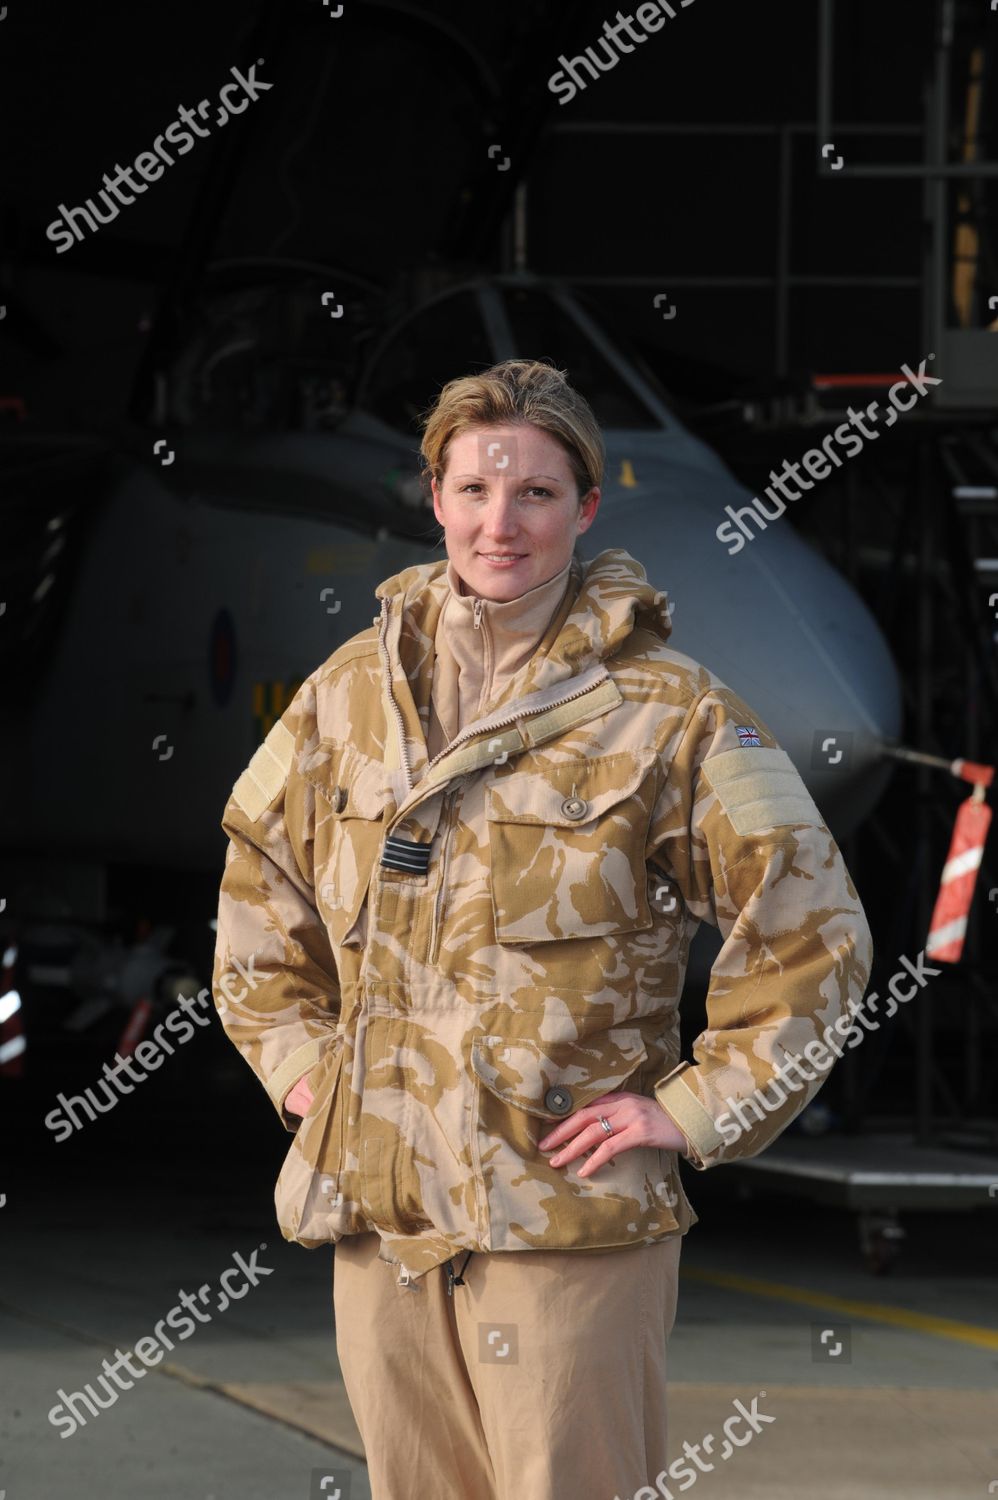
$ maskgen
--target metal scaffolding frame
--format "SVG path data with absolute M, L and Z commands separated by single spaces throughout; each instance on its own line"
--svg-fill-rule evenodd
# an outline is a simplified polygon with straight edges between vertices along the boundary
M 589 286 L 672 287 L 771 289 L 775 290 L 774 365 L 778 379 L 789 376 L 790 295 L 800 287 L 922 289 L 922 347 L 931 351 L 946 345 L 948 328 L 946 279 L 950 260 L 947 244 L 950 227 L 947 182 L 954 179 L 977 180 L 998 177 L 998 163 L 979 159 L 957 162 L 947 160 L 951 90 L 950 83 L 956 24 L 956 0 L 936 0 L 934 62 L 925 90 L 923 123 L 835 123 L 833 117 L 835 0 L 820 0 L 817 57 L 817 119 L 770 125 L 753 122 L 718 123 L 552 121 L 545 129 L 546 135 L 597 135 L 602 137 L 689 136 L 775 137 L 778 141 L 776 196 L 777 251 L 775 271 L 770 276 L 738 272 L 716 276 L 673 274 L 667 267 L 648 275 L 569 275 L 562 278 L 570 284 Z M 923 184 L 923 215 L 928 231 L 921 275 L 803 275 L 791 271 L 791 174 L 795 139 L 814 136 L 817 176 L 841 182 L 859 178 L 910 180 Z M 817 145 L 832 146 L 833 138 L 921 139 L 923 157 L 919 162 L 833 163 Z M 521 183 L 517 193 L 514 217 L 517 265 L 526 265 L 527 186 Z M 948 348 L 955 359 L 965 352 Z

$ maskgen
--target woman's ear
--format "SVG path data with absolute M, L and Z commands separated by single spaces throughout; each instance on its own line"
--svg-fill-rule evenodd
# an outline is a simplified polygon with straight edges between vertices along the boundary
M 440 498 L 440 489 L 436 479 L 431 476 L 430 481 L 430 486 L 434 513 L 438 522 L 443 526 L 444 522 Z
M 579 515 L 578 520 L 580 534 L 587 530 L 595 518 L 601 496 L 601 490 L 594 485 L 580 501 Z

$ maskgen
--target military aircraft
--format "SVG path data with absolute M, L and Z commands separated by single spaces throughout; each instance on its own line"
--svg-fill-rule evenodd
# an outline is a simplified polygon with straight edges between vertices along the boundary
M 226 360 L 202 348 L 211 371 L 187 363 L 170 408 L 190 422 L 148 436 L 148 462 L 125 473 L 110 492 L 89 538 L 60 640 L 34 702 L 20 798 L 7 839 L 55 850 L 90 847 L 115 860 L 156 858 L 175 868 L 209 868 L 217 863 L 219 800 L 302 678 L 373 617 L 375 584 L 404 566 L 444 557 L 440 531 L 419 485 L 413 420 L 441 380 L 479 364 L 540 351 L 558 360 L 591 399 L 605 434 L 608 459 L 601 508 L 581 550 L 587 557 L 608 546 L 631 551 L 671 603 L 674 647 L 707 665 L 745 698 L 785 745 L 836 834 L 845 834 L 870 811 L 888 774 L 881 748 L 898 730 L 900 699 L 897 672 L 877 623 L 847 582 L 783 519 L 732 555 L 717 535 L 728 514 L 751 498 L 709 447 L 683 427 L 650 372 L 629 361 L 572 292 L 521 273 L 473 281 L 438 294 L 388 332 L 369 358 L 354 401 L 330 430 L 220 429 L 202 418 L 189 389 L 220 379 Z

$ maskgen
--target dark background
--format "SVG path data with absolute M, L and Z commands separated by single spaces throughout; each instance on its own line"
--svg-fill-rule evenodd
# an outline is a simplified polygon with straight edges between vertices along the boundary
M 901 349 L 916 357 L 921 255 L 921 183 L 819 178 L 816 169 L 817 4 L 696 2 L 563 107 L 545 85 L 558 60 L 594 43 L 611 12 L 596 6 L 393 6 L 353 0 L 335 21 L 320 3 L 240 6 L 222 2 L 209 7 L 170 6 L 169 14 L 109 3 L 96 14 L 66 6 L 9 7 L 0 45 L 6 142 L 3 202 L 5 284 L 12 297 L 0 357 L 5 386 L 26 398 L 33 422 L 99 428 L 121 415 L 163 293 L 190 284 L 206 258 L 269 256 L 341 265 L 388 289 L 419 270 L 498 267 L 504 254 L 503 219 L 516 180 L 525 175 L 529 202 L 528 258 L 531 268 L 579 282 L 652 355 L 682 401 L 768 388 L 781 377 L 805 383 L 814 372 L 894 369 Z M 839 137 L 846 162 L 918 160 L 924 74 L 930 63 L 935 8 L 928 0 L 838 5 L 834 119 L 843 125 L 900 126 L 897 134 Z M 114 222 L 59 256 L 44 233 L 60 202 L 82 203 L 116 162 L 132 161 L 186 104 L 214 97 L 233 64 L 245 67 L 262 55 L 259 77 L 275 85 L 228 130 L 201 141 Z M 793 288 L 784 368 L 774 347 L 782 141 L 786 147 L 791 225 L 785 252 Z M 652 305 L 654 291 L 682 286 L 682 316 L 666 323 Z M 497 140 L 514 165 L 503 175 L 487 155 Z M 667 126 L 665 133 L 640 135 L 606 127 Z M 994 111 L 982 120 L 985 155 L 995 133 Z M 691 286 L 686 278 L 729 278 L 733 285 Z M 878 277 L 909 278 L 908 286 L 869 286 Z M 820 277 L 853 278 L 849 286 L 814 285 Z M 614 286 L 617 277 L 649 279 L 641 286 Z

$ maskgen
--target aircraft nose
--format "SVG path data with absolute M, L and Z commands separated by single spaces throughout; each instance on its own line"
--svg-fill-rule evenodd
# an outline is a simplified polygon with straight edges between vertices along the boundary
M 844 836 L 866 816 L 882 793 L 893 768 L 883 746 L 898 737 L 901 718 L 900 680 L 886 641 L 872 613 L 850 584 L 782 518 L 733 556 L 715 535 L 726 503 L 746 504 L 751 497 L 727 474 L 687 468 L 602 505 L 581 549 L 587 557 L 607 547 L 621 547 L 643 564 L 649 582 L 669 593 L 672 629 L 667 645 L 710 670 L 759 716 L 795 764 L 836 838 Z

